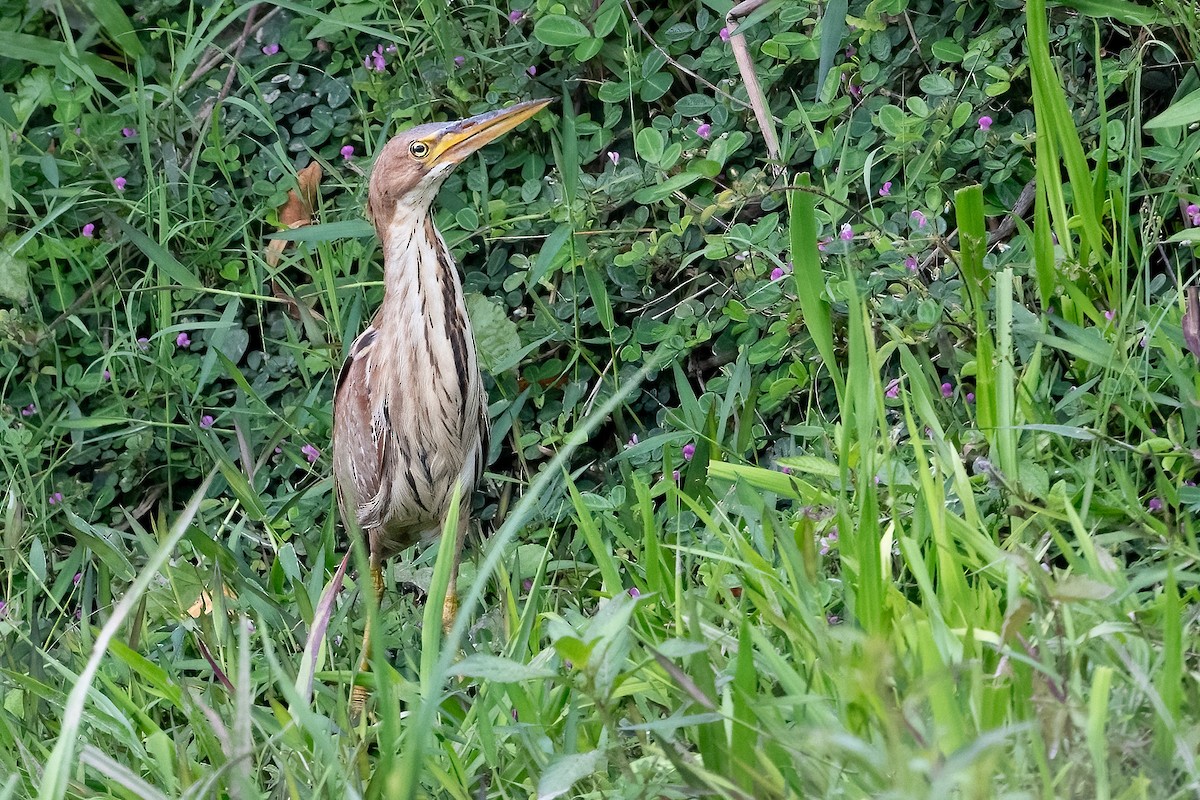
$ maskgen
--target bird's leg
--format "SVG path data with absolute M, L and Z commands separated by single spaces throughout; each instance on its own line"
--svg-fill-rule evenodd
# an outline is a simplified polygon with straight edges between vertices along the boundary
M 376 601 L 376 616 L 378 615 L 384 591 L 384 579 L 381 559 L 377 551 L 373 547 L 370 557 L 370 569 L 371 579 Z M 359 720 L 370 692 L 367 686 L 355 684 L 352 689 L 350 708 L 350 719 Z M 371 615 L 369 613 L 364 628 L 364 639 L 359 669 L 361 673 L 371 672 L 370 660 L 372 637 Z
M 457 581 L 462 552 L 469 523 L 469 519 L 466 514 L 462 514 L 459 518 L 449 582 L 443 606 L 443 613 L 442 620 L 444 632 L 448 634 L 453 626 L 458 612 Z

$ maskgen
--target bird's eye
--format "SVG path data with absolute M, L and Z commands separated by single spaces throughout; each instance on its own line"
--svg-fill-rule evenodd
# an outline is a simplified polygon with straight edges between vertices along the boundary
M 420 141 L 411 142 L 409 149 L 411 155 L 418 159 L 424 159 L 429 153 L 429 149 L 428 145 Z

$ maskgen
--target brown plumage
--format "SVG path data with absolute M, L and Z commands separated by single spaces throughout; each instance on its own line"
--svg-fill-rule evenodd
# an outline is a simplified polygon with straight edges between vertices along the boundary
M 540 111 L 550 101 L 531 101 L 457 122 L 417 125 L 389 141 L 377 158 L 369 183 L 369 212 L 382 244 L 385 298 L 368 328 L 354 342 L 338 377 L 334 403 L 333 466 L 344 520 L 354 520 L 367 537 L 374 587 L 382 592 L 382 560 L 411 545 L 438 537 L 456 492 L 461 500 L 452 576 L 443 611 L 443 625 L 451 625 L 458 606 L 455 585 L 471 494 L 483 470 L 488 436 L 487 404 L 458 272 L 446 244 L 434 226 L 430 207 L 448 173 L 470 154 Z M 355 685 L 351 710 L 357 717 L 366 698 L 365 688 Z M 366 631 L 361 669 L 367 670 L 370 632 Z

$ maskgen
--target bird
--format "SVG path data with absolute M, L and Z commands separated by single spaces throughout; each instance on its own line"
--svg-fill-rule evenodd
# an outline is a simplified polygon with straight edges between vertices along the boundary
M 369 178 L 367 210 L 382 246 L 385 297 L 369 325 L 352 343 L 337 378 L 333 406 L 332 463 L 341 514 L 347 528 L 360 530 L 366 539 L 372 586 L 379 600 L 384 593 L 383 562 L 412 545 L 439 538 L 454 499 L 460 507 L 449 588 L 443 605 L 442 624 L 449 631 L 457 614 L 456 580 L 468 521 L 469 500 L 485 466 L 489 431 L 488 405 L 457 266 L 434 222 L 431 207 L 446 177 L 470 155 L 537 114 L 552 101 L 531 100 L 457 121 L 418 125 L 396 135 L 379 152 Z M 360 717 L 369 690 L 356 683 L 351 694 L 351 717 Z M 370 672 L 371 631 L 366 625 L 359 671 Z

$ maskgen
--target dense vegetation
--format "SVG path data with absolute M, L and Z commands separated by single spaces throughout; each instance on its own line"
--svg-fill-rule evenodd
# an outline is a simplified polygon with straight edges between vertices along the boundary
M 7 476 L 0 539 L 0 797 L 812 797 L 1182 797 L 1200 794 L 1196 512 L 1200 505 L 1200 305 L 1192 295 L 1200 227 L 1200 23 L 1184 0 L 954 3 L 925 0 L 768 0 L 733 25 L 728 0 L 530 0 L 505 7 L 472 0 L 0 1 L 0 460 Z M 328 459 L 334 371 L 381 297 L 378 247 L 363 208 L 370 159 L 395 131 L 416 122 L 457 118 L 538 96 L 560 101 L 459 168 L 437 202 L 437 222 L 461 262 L 492 404 L 491 467 L 471 510 L 487 536 L 472 538 L 460 584 L 469 612 L 446 638 L 437 623 L 449 565 L 445 548 L 417 548 L 396 560 L 381 608 L 357 588 L 365 557 L 358 546 L 347 572 Z M 371 719 L 352 726 L 346 710 L 365 621 L 380 619 Z

